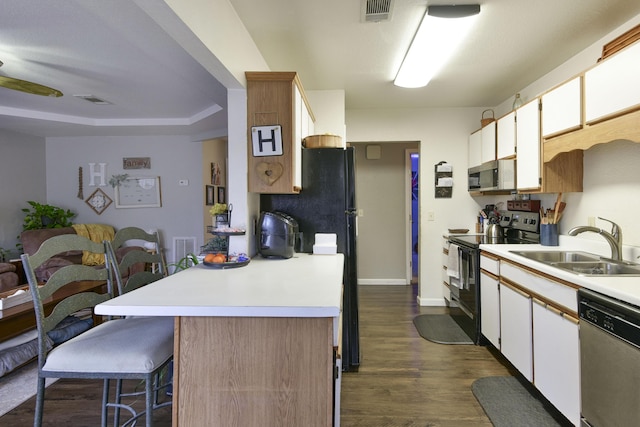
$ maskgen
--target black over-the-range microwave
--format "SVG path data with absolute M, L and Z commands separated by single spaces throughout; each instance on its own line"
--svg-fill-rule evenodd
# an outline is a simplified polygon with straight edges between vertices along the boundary
M 497 160 L 484 163 L 481 165 L 468 169 L 468 191 L 493 191 L 498 190 L 507 191 L 516 189 L 516 168 L 515 159 Z

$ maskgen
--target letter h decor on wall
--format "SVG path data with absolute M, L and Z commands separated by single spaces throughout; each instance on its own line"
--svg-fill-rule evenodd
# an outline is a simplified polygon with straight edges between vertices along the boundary
M 267 126 L 255 126 L 251 128 L 253 155 L 255 157 L 278 156 L 283 155 L 282 134 L 282 130 L 280 125 L 271 125 Z

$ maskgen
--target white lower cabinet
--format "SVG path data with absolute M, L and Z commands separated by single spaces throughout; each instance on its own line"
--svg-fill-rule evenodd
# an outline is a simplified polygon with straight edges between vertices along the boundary
M 496 349 L 500 349 L 500 306 L 499 283 L 499 279 L 487 272 L 481 271 L 480 287 L 481 311 L 480 310 L 481 320 L 481 331 L 484 337 L 487 338 Z
M 580 425 L 580 375 L 579 352 L 578 324 L 576 319 L 534 298 L 533 311 L 533 357 L 535 365 L 534 384 L 539 391 L 566 417 L 575 425 Z
M 500 351 L 514 366 L 528 380 L 571 422 L 576 426 L 580 426 L 580 367 L 577 308 L 577 286 L 567 282 L 561 282 L 553 277 L 501 258 L 499 269 L 499 299 Z M 493 301 L 489 298 L 493 291 L 494 279 L 484 271 L 481 281 L 481 290 L 487 290 L 488 311 L 493 310 Z M 481 314 L 485 317 L 485 298 L 481 293 Z M 484 280 L 488 282 L 486 289 Z
M 522 291 L 504 283 L 500 283 L 500 311 L 501 325 L 500 329 L 501 341 L 501 352 L 527 380 L 533 381 L 532 322 L 532 316 L 531 297 Z

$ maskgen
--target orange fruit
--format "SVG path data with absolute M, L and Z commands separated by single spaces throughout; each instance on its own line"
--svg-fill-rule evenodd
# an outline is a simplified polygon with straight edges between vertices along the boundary
M 216 254 L 213 258 L 213 262 L 216 263 L 223 263 L 226 261 L 226 257 L 222 254 Z
M 215 259 L 215 258 L 217 255 L 218 254 L 209 253 L 204 257 L 204 261 L 210 263 L 216 262 Z

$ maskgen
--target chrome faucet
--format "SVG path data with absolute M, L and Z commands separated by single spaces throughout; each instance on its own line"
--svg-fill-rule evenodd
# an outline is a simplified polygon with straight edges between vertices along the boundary
M 606 239 L 610 246 L 612 254 L 611 258 L 618 261 L 622 261 L 622 232 L 620 226 L 610 220 L 599 217 L 597 218 L 601 220 L 606 221 L 612 224 L 612 228 L 610 233 L 602 229 L 591 226 L 578 226 L 573 228 L 568 231 L 568 235 L 573 236 L 585 232 L 594 232 L 599 234 Z

